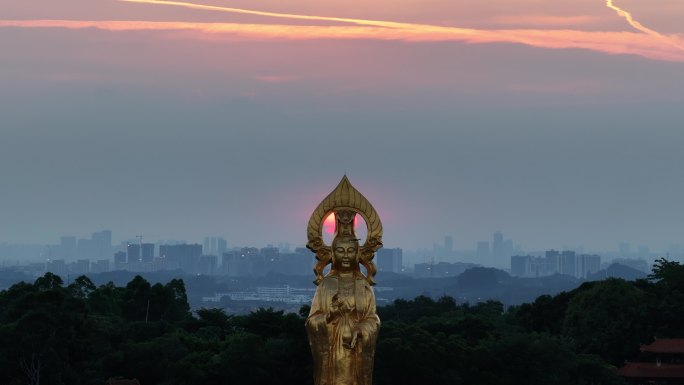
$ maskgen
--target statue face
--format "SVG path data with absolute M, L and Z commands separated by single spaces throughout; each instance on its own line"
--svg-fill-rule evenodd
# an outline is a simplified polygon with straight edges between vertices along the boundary
M 350 240 L 341 240 L 334 243 L 333 251 L 333 255 L 335 267 L 339 270 L 350 270 L 358 264 L 358 243 Z

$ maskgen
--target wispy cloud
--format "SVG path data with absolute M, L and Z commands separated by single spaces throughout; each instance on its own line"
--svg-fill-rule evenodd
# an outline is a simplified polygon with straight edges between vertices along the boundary
M 561 40 L 545 42 L 539 41 L 538 30 L 509 31 L 483 30 L 439 26 L 427 24 L 405 23 L 376 20 L 319 16 L 269 12 L 209 5 L 179 1 L 165 0 L 118 0 L 125 2 L 164 5 L 176 6 L 222 12 L 246 14 L 270 17 L 302 20 L 350 23 L 360 25 L 406 30 L 432 35 L 439 34 L 466 36 L 476 36 L 470 41 L 478 42 L 477 37 L 481 37 L 485 43 L 490 39 L 499 42 L 507 42 L 500 34 L 506 34 L 510 32 L 519 38 L 510 42 L 513 42 L 551 48 L 582 48 L 599 50 L 607 44 L 624 44 L 627 42 L 601 41 L 592 42 L 591 38 L 581 41 L 566 43 L 561 42 L 563 36 L 574 37 L 590 34 L 600 37 L 610 36 L 609 33 L 603 32 L 563 31 L 552 31 L 555 38 Z M 633 19 L 630 13 L 625 11 L 614 5 L 613 0 L 606 0 L 606 5 L 617 11 L 619 15 L 625 17 L 629 23 L 638 30 L 665 42 L 682 51 L 683 52 L 663 52 L 662 55 L 647 47 L 628 47 L 623 53 L 611 47 L 604 52 L 637 54 L 655 59 L 670 60 L 681 60 L 684 55 L 684 46 L 679 42 L 677 37 L 669 37 L 647 28 Z M 559 18 L 539 17 L 536 22 L 547 25 L 553 22 L 568 21 L 567 18 L 559 20 Z M 569 21 L 580 22 L 588 22 L 587 16 L 572 17 Z
M 0 20 L 0 27 L 42 27 L 75 29 L 94 28 L 111 31 L 175 31 L 179 30 L 200 32 L 194 36 L 201 38 L 206 37 L 213 39 L 224 38 L 283 40 L 339 39 L 397 40 L 411 42 L 440 42 L 449 41 L 473 43 L 515 43 L 538 47 L 558 49 L 586 49 L 612 54 L 632 54 L 652 59 L 684 62 L 684 51 L 681 47 L 681 39 L 675 36 L 666 36 L 645 27 L 634 20 L 629 13 L 620 10 L 621 14 L 641 32 L 586 31 L 569 29 L 479 29 L 450 27 L 437 25 L 348 18 L 278 13 L 165 0 L 119 0 L 125 2 L 172 6 L 221 12 L 255 15 L 274 18 L 304 20 L 312 22 L 325 22 L 327 25 L 303 25 L 175 22 L 133 21 L 11 20 Z M 611 0 L 607 0 L 609 6 L 617 8 Z M 352 25 L 330 25 L 331 22 Z
M 539 27 L 546 26 L 557 27 L 586 25 L 596 23 L 602 20 L 598 17 L 589 15 L 565 16 L 558 16 L 548 15 L 535 14 L 531 15 L 515 15 L 497 16 L 487 20 L 495 24 L 518 25 L 535 26 Z
M 615 5 L 613 0 L 606 0 L 606 6 L 611 9 L 615 10 L 618 15 L 624 18 L 635 29 L 653 37 L 666 42 L 683 51 L 684 51 L 684 45 L 675 37 L 667 36 L 660 33 L 652 29 L 646 27 L 642 24 L 636 20 L 634 18 L 631 13 Z

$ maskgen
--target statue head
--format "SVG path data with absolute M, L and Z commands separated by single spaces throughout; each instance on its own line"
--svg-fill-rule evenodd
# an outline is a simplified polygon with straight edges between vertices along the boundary
M 345 236 L 339 236 L 334 238 L 332 245 L 332 269 L 338 272 L 359 271 L 359 258 L 360 254 L 359 249 L 359 242 L 357 238 Z
M 375 252 L 382 247 L 382 224 L 376 211 L 367 199 L 357 190 L 353 187 L 345 175 L 337 186 L 316 208 L 310 217 L 307 229 L 308 242 L 307 247 L 316 254 L 316 263 L 313 270 L 316 276 L 315 285 L 322 283 L 324 270 L 332 261 L 334 272 L 347 267 L 334 263 L 334 249 L 338 242 L 352 242 L 355 247 L 354 258 L 348 258 L 344 265 L 350 264 L 354 270 L 364 276 L 370 285 L 374 285 L 376 270 L 373 260 Z M 333 243 L 330 247 L 323 241 L 323 224 L 326 218 L 334 211 L 336 219 L 336 225 Z M 360 215 L 366 224 L 367 234 L 364 244 L 360 245 L 354 230 L 355 219 L 356 215 Z M 359 268 L 359 263 L 365 267 L 365 275 Z M 344 259 L 339 250 L 337 255 L 339 260 Z

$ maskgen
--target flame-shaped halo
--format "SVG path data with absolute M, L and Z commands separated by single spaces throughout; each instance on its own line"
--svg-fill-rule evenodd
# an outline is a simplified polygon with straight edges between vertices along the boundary
M 318 285 L 323 280 L 323 269 L 332 262 L 331 246 L 324 243 L 322 236 L 324 219 L 331 213 L 342 210 L 351 210 L 363 218 L 367 226 L 367 237 L 360 251 L 360 262 L 367 270 L 366 280 L 372 285 L 376 284 L 373 278 L 377 271 L 372 260 L 377 250 L 382 247 L 382 236 L 383 232 L 381 220 L 370 202 L 357 190 L 351 184 L 345 174 L 337 187 L 316 207 L 309 220 L 307 231 L 308 242 L 307 247 L 315 253 L 318 261 L 314 268 L 316 279 L 314 283 Z

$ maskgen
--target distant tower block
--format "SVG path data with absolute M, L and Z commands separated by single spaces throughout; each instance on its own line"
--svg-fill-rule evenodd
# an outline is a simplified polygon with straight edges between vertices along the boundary
M 447 253 L 451 253 L 453 250 L 453 237 L 449 236 L 445 236 L 444 241 L 444 251 Z

